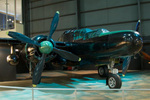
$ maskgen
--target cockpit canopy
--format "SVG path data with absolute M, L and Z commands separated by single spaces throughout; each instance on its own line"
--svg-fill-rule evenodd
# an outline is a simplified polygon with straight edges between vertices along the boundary
M 82 28 L 84 29 L 74 30 L 69 30 L 65 31 L 61 37 L 60 36 L 59 41 L 67 42 L 71 42 L 77 40 L 84 40 L 96 37 L 99 37 L 104 35 L 106 35 L 104 34 L 109 32 L 107 29 L 101 28 L 94 30 L 92 30 L 88 28 Z

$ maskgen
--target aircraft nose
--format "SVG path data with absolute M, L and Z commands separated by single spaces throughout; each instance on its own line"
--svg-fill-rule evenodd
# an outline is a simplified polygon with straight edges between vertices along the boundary
M 126 34 L 126 41 L 129 48 L 129 51 L 135 54 L 139 52 L 142 48 L 143 44 L 143 42 L 142 38 L 139 33 L 135 31 L 135 32 L 130 33 Z

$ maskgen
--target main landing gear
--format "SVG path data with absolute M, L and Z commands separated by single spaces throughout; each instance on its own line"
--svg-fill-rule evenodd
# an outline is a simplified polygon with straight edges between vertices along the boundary
M 105 66 L 99 66 L 98 69 L 98 75 L 101 77 L 107 77 L 109 73 L 109 71 L 107 67 L 107 65 L 103 65 Z
M 108 66 L 106 65 L 98 67 L 98 73 L 100 77 L 106 77 L 106 85 L 108 85 L 110 89 L 117 89 L 121 88 L 122 84 L 122 82 L 120 76 L 118 74 L 118 69 L 112 67 L 111 65 L 111 68 L 109 64 Z

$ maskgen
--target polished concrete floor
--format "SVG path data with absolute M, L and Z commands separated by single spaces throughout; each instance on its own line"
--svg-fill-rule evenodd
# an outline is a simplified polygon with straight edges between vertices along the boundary
M 126 100 L 150 100 L 150 90 L 146 90 L 150 88 L 150 71 L 129 71 L 126 75 L 126 77 L 122 77 L 120 72 L 119 76 L 120 75 L 121 76 L 123 84 L 122 83 L 122 88 L 119 90 L 112 90 L 107 87 L 109 86 L 106 86 L 106 82 L 105 78 L 100 78 L 97 74 L 97 70 L 81 70 L 77 71 L 51 71 L 45 72 L 42 74 L 42 78 L 41 82 L 34 91 L 27 89 L 12 89 L 0 88 L 0 100 L 21 100 L 19 99 L 31 100 L 32 98 L 32 93 L 34 93 L 34 100 L 115 100 L 122 100 L 122 96 Z M 24 87 L 28 87 L 32 88 L 32 81 L 30 77 L 29 79 L 29 75 L 28 73 L 26 74 L 17 74 L 17 80 L 15 81 L 0 82 L 1 87 L 2 86 L 11 86 Z M 37 90 L 37 88 L 49 88 L 54 89 L 54 90 Z M 147 89 L 145 90 L 126 90 L 127 89 Z M 75 89 L 78 91 L 72 90 L 62 90 L 63 89 Z M 56 90 L 55 91 L 56 87 L 57 89 L 61 88 L 61 90 Z M 103 90 L 103 89 L 107 89 L 108 90 Z M 121 91 L 123 90 L 125 89 L 125 91 Z

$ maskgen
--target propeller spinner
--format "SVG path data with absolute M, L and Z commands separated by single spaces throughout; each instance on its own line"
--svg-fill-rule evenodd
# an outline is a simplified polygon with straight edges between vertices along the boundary
M 44 54 L 50 54 L 48 53 L 52 52 L 53 48 L 53 44 L 51 42 L 47 41 L 44 41 L 40 43 L 41 45 L 41 47 L 39 47 L 40 52 Z

